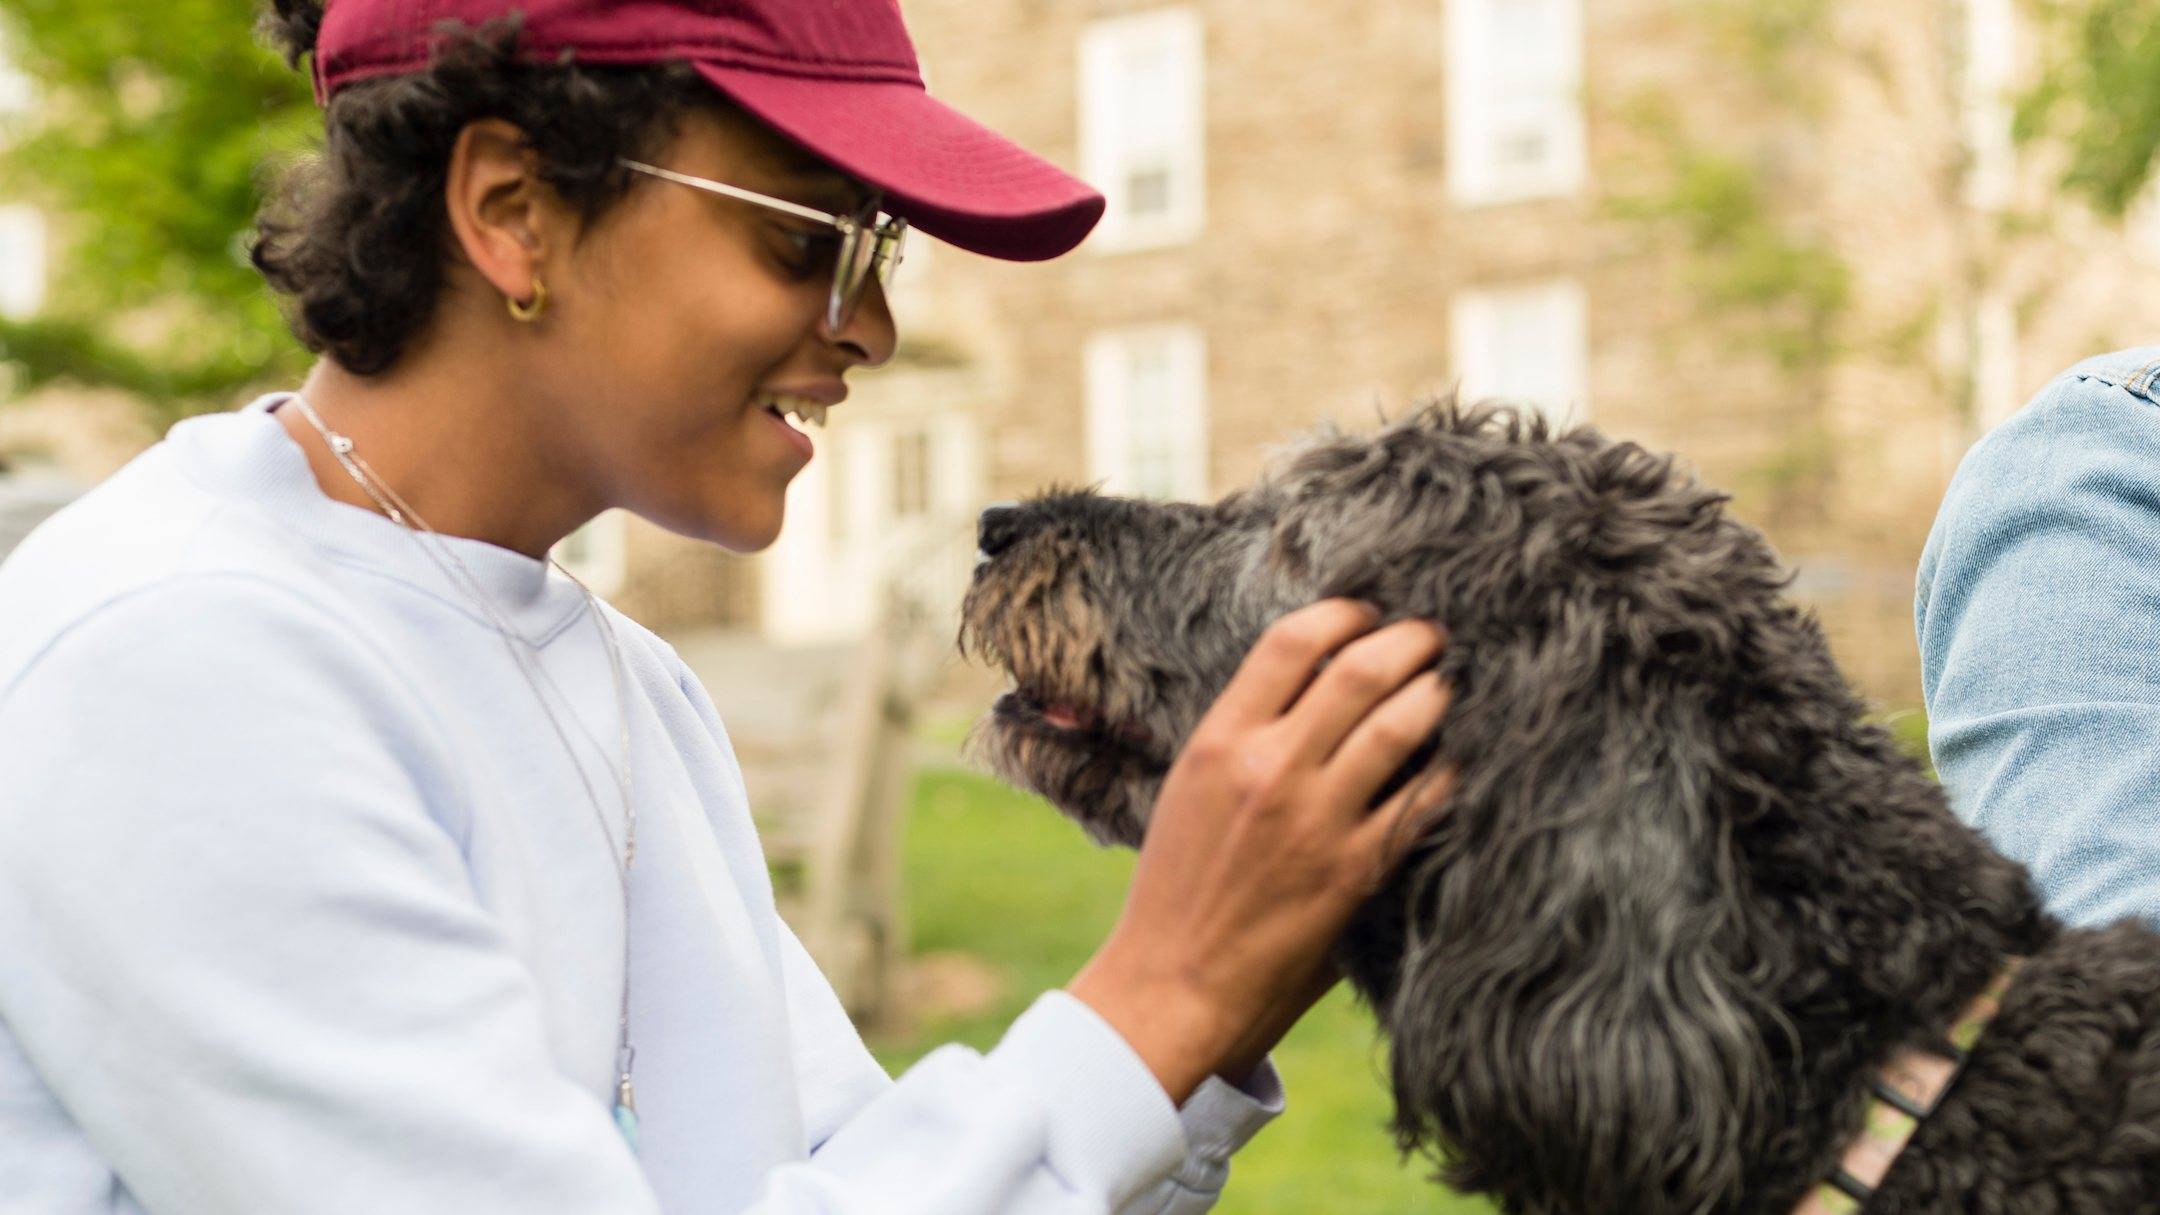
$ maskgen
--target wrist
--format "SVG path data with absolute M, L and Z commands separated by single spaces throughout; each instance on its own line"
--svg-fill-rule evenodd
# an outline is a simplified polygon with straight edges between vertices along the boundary
M 1213 1075 L 1240 1091 L 1250 1091 L 1268 1057 L 1268 1052 L 1262 1051 L 1257 1054 L 1242 1052 L 1224 1061 L 1214 1070 Z
M 1238 1066 L 1231 1057 L 1242 1035 L 1235 1018 L 1191 984 L 1129 965 L 1107 947 L 1086 965 L 1066 987 L 1067 992 L 1087 1005 L 1122 1036 L 1175 1104 L 1180 1106 L 1209 1075 Z

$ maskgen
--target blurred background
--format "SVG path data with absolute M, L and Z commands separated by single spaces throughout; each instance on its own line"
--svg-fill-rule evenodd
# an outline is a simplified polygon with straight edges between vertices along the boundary
M 2160 0 L 982 0 L 903 0 L 932 92 L 1095 182 L 1111 200 L 1106 221 L 1077 253 L 1044 266 L 993 263 L 917 238 L 894 288 L 902 352 L 837 412 L 790 499 L 787 535 L 767 554 L 736 558 L 611 512 L 565 542 L 559 556 L 692 657 L 735 732 L 789 908 L 894 1067 L 952 1036 L 986 1045 L 1034 992 L 1067 979 L 1115 915 L 1127 859 L 1094 851 L 1052 813 L 965 771 L 958 740 L 989 695 L 985 676 L 949 663 L 953 608 L 971 562 L 974 512 L 1054 482 L 1100 482 L 1119 492 L 1203 499 L 1250 479 L 1277 444 L 1326 419 L 1359 426 L 1437 393 L 1503 397 L 1680 455 L 1778 545 L 1854 680 L 1911 737 L 1919 694 L 1910 616 L 1914 561 L 1961 453 L 2068 364 L 2160 333 L 2160 204 L 2147 184 L 2160 131 Z M 270 173 L 310 148 L 320 126 L 303 78 L 251 41 L 249 0 L 0 0 L 0 549 L 187 416 L 295 383 L 308 365 L 244 257 L 250 219 Z M 1434 1188 L 1390 1149 L 1370 1029 L 1338 998 L 1284 1048 L 1295 1110 L 1242 1157 L 1231 1212 L 1483 1210 Z

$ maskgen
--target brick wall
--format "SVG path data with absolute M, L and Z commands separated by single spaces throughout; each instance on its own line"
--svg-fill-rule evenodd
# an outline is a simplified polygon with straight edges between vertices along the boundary
M 1448 200 L 1442 8 L 1437 0 L 1315 5 L 1297 0 L 1199 0 L 1205 34 L 1206 232 L 1191 244 L 1134 252 L 1081 251 L 1050 265 L 1000 265 L 940 248 L 927 273 L 904 282 L 906 334 L 981 363 L 990 390 L 973 403 L 985 438 L 989 499 L 1086 478 L 1081 349 L 1097 329 L 1172 320 L 1200 326 L 1208 339 L 1209 486 L 1219 492 L 1252 477 L 1269 447 L 1326 417 L 1355 422 L 1451 385 L 1449 303 L 1465 287 L 1567 275 L 1582 282 L 1588 299 L 1590 413 L 1601 429 L 1681 454 L 1803 571 L 1796 590 L 1816 605 L 1851 676 L 1886 707 L 1919 700 L 1910 618 L 1912 570 L 1949 473 L 1984 423 L 1971 398 L 1972 316 L 1983 290 L 2011 293 L 2022 307 L 2013 362 L 2017 400 L 2098 344 L 2135 342 L 2160 319 L 2135 242 L 2054 196 L 2035 157 L 2017 204 L 2050 216 L 2041 234 L 2003 238 L 2004 220 L 1966 205 L 1955 10 L 1924 0 L 1837 6 L 1832 44 L 1805 63 L 1813 109 L 1748 81 L 1678 0 L 1598 0 L 1584 6 L 1591 187 L 1576 197 L 1461 209 Z M 1682 98 L 1699 130 L 1764 162 L 1782 220 L 1830 245 L 1852 274 L 1851 304 L 1838 319 L 1832 359 L 1801 374 L 1780 367 L 1692 295 L 1688 258 L 1644 224 L 1617 218 L 1606 200 L 1643 148 L 1626 102 L 1654 84 Z M 907 0 L 906 13 L 937 94 L 1068 168 L 1078 166 L 1077 42 L 1090 20 L 1160 7 L 1109 0 Z M 871 376 L 857 398 L 865 409 L 923 406 Z

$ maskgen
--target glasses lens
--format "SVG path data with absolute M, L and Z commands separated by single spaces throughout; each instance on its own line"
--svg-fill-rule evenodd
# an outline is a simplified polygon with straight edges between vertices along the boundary
M 842 243 L 832 299 L 832 327 L 836 332 L 845 327 L 859 305 L 873 273 L 882 287 L 889 285 L 902 258 L 906 229 L 905 221 L 893 220 L 879 221 L 873 218 L 850 232 Z

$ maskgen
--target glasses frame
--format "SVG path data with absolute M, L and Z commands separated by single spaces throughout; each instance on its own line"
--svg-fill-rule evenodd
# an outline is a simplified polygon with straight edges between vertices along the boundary
M 882 289 L 889 285 L 903 259 L 908 223 L 904 220 L 881 213 L 882 194 L 873 195 L 858 215 L 835 214 L 707 178 L 699 177 L 621 157 L 617 163 L 636 172 L 833 227 L 841 236 L 841 246 L 827 303 L 825 322 L 834 335 L 843 331 L 859 305 L 869 278 L 874 272 Z M 867 237 L 871 242 L 869 257 L 860 258 L 861 242 Z

